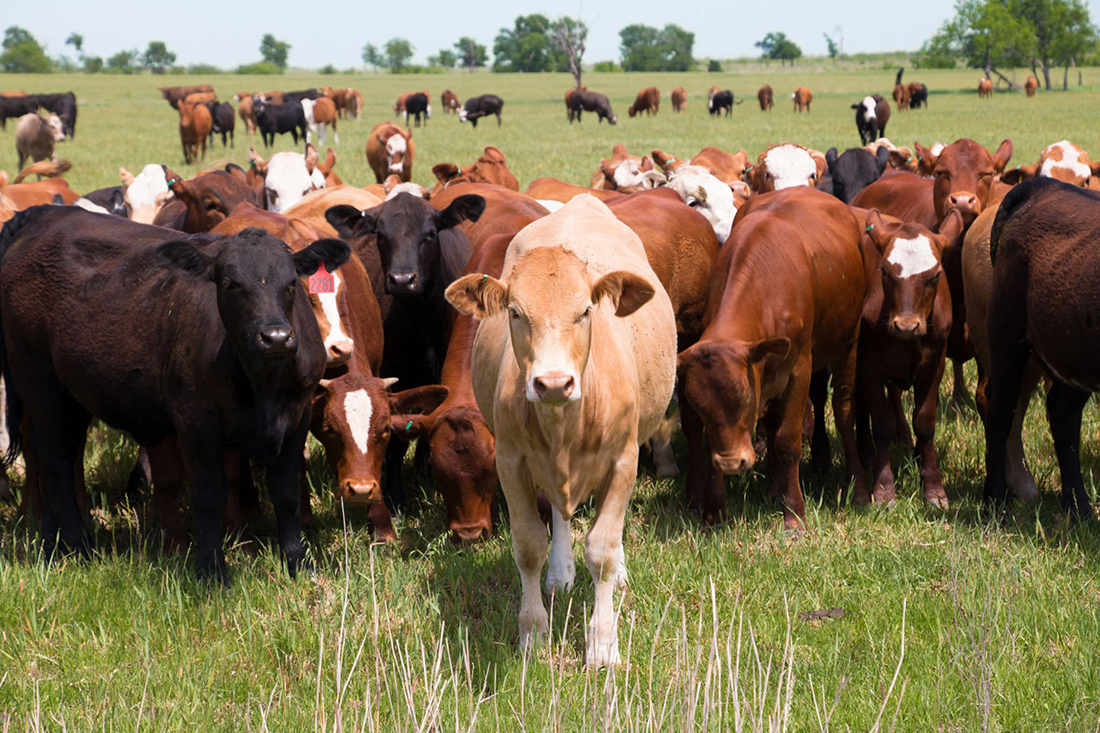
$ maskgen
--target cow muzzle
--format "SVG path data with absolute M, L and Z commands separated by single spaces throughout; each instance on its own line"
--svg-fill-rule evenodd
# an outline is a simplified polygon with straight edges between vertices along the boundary
M 960 191 L 951 193 L 948 198 L 948 206 L 958 210 L 965 215 L 978 215 L 981 211 L 981 204 L 976 194 L 964 191 Z
M 751 470 L 755 463 L 755 453 L 751 450 L 737 450 L 724 453 L 712 453 L 712 463 L 715 469 L 726 475 L 742 474 Z
M 276 357 L 296 353 L 298 344 L 294 330 L 288 324 L 277 325 L 262 327 L 258 330 L 256 337 L 256 344 L 257 352 L 265 356 Z
M 449 528 L 451 532 L 452 541 L 459 543 L 468 543 L 477 542 L 490 537 L 492 533 L 491 526 L 491 521 L 488 517 L 472 524 L 464 524 L 452 523 Z
M 563 404 L 576 400 L 579 396 L 579 391 L 576 387 L 576 381 L 573 376 L 560 371 L 551 371 L 532 378 L 528 390 L 528 397 L 530 401 L 546 404 Z
M 413 272 L 390 272 L 387 278 L 386 287 L 387 294 L 395 295 L 407 295 L 418 294 L 421 289 L 420 279 L 414 270 Z
M 915 315 L 898 315 L 891 318 L 889 322 L 889 330 L 894 337 L 906 340 L 911 340 L 919 338 L 925 335 L 927 331 L 927 327 L 925 319 Z
M 345 479 L 340 485 L 337 491 L 338 498 L 342 499 L 349 504 L 376 504 L 382 501 L 382 496 L 379 481 L 373 480 Z
M 347 363 L 350 359 L 354 350 L 354 342 L 349 338 L 345 338 L 329 343 L 327 349 L 327 366 L 334 366 Z

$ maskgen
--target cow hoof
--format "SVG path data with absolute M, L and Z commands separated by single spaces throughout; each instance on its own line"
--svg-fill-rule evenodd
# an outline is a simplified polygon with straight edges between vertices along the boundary
M 679 466 L 675 462 L 671 463 L 663 463 L 656 466 L 656 476 L 660 479 L 674 478 L 680 474 Z
M 545 581 L 545 590 L 546 594 L 552 596 L 555 591 L 559 590 L 567 592 L 572 588 L 575 578 L 575 564 L 570 557 L 569 563 L 563 562 L 560 565 L 550 564 Z
M 1018 475 L 1009 479 L 1009 483 L 1020 502 L 1025 503 L 1036 503 L 1039 499 L 1039 490 L 1030 472 L 1024 468 Z
M 896 504 L 896 494 L 893 486 L 876 489 L 872 495 L 872 501 L 876 506 L 880 506 L 888 509 L 893 508 Z
M 857 490 L 852 493 L 851 503 L 856 506 L 869 506 L 872 502 L 872 496 L 865 488 L 862 490 Z
M 946 494 L 941 491 L 939 492 L 925 494 L 925 502 L 931 507 L 938 509 L 945 510 L 949 508 L 949 502 Z
M 610 641 L 597 639 L 590 633 L 586 650 L 585 662 L 586 668 L 595 669 L 620 666 L 622 662 L 618 648 L 617 632 Z
M 521 611 L 520 618 L 520 647 L 523 652 L 534 651 L 548 636 L 548 617 L 544 608 L 540 608 L 536 611 L 526 614 Z

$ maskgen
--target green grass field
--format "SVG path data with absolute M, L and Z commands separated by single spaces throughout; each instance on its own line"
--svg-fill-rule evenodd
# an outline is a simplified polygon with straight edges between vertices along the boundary
M 1008 526 L 989 526 L 979 516 L 985 440 L 975 411 L 942 407 L 938 444 L 951 510 L 925 509 L 914 462 L 897 454 L 899 503 L 891 512 L 837 506 L 842 469 L 821 476 L 802 471 L 811 533 L 797 540 L 784 535 L 778 510 L 764 500 L 764 475 L 729 481 L 730 523 L 706 530 L 683 507 L 682 481 L 656 480 L 644 469 L 628 514 L 625 542 L 631 585 L 621 599 L 623 668 L 589 673 L 583 667 L 585 614 L 593 592 L 581 557 L 574 591 L 553 600 L 552 641 L 527 658 L 517 650 L 518 581 L 505 512 L 491 541 L 460 548 L 445 538 L 442 503 L 430 480 L 409 464 L 410 500 L 397 547 L 371 547 L 364 511 L 342 510 L 331 498 L 332 477 L 315 449 L 310 473 L 318 522 L 308 539 L 317 574 L 290 581 L 270 548 L 270 512 L 254 528 L 258 542 L 235 544 L 228 554 L 234 588 L 224 593 L 195 582 L 189 558 L 163 556 L 143 508 L 111 507 L 106 497 L 122 488 L 135 450 L 126 440 L 101 430 L 89 444 L 87 465 L 96 503 L 97 554 L 89 563 L 67 559 L 46 567 L 11 507 L 0 507 L 0 730 L 706 730 L 1095 731 L 1100 725 L 1100 528 L 1065 523 L 1060 511 L 1058 474 L 1040 397 L 1035 398 L 1024 439 L 1043 495 L 1038 506 L 1015 506 Z M 337 171 L 350 184 L 372 183 L 363 152 L 368 129 L 388 117 L 398 91 L 430 87 L 434 100 L 446 86 L 465 96 L 494 91 L 506 100 L 503 129 L 485 121 L 476 130 L 440 113 L 418 131 L 414 180 L 427 185 L 434 162 L 468 163 L 490 143 L 504 151 L 522 186 L 543 174 L 582 184 L 616 141 L 639 153 L 658 147 L 683 157 L 708 144 L 755 153 L 784 139 L 823 149 L 858 144 L 850 103 L 871 92 L 889 93 L 894 71 L 833 72 L 821 67 L 748 74 L 587 75 L 586 85 L 609 94 L 620 117 L 619 125 L 567 125 L 562 98 L 570 77 L 517 75 L 212 77 L 223 98 L 238 90 L 295 89 L 323 83 L 360 88 L 366 101 L 363 121 L 342 123 Z M 1034 98 L 999 92 L 990 102 L 977 100 L 977 71 L 906 73 L 931 88 L 930 109 L 893 116 L 887 135 L 899 145 L 971 136 L 989 147 L 1010 136 L 1016 144 L 1014 163 L 1034 163 L 1042 146 L 1066 137 L 1100 154 L 1093 112 L 1100 100 L 1100 71 L 1084 69 L 1086 86 Z M 0 89 L 75 90 L 81 104 L 76 141 L 61 144 L 59 155 L 74 162 L 68 181 L 80 192 L 118 183 L 117 169 L 158 161 L 185 175 L 175 115 L 155 90 L 158 85 L 198 83 L 196 77 L 0 77 Z M 655 83 L 665 92 L 681 84 L 690 91 L 688 112 L 675 116 L 667 99 L 658 118 L 627 119 L 626 109 L 638 89 Z M 1083 464 L 1095 503 L 1100 412 L 1090 406 L 1083 427 Z M 707 117 L 704 90 L 714 83 L 747 97 L 728 120 Z M 207 160 L 247 163 L 248 136 L 239 129 L 235 149 L 208 151 Z M 799 84 L 814 89 L 813 113 L 793 115 L 787 96 Z M 765 115 L 755 107 L 755 90 L 766 80 L 776 88 L 776 110 Z M 15 169 L 13 127 L 0 135 L 0 168 Z M 840 619 L 808 620 L 799 613 L 843 608 Z M 583 510 L 573 525 L 578 553 L 590 518 Z M 291 149 L 290 136 L 281 136 L 276 149 Z

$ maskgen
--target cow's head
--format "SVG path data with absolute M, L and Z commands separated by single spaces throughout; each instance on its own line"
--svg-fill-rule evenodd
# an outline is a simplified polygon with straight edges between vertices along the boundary
M 749 178 L 754 193 L 762 193 L 797 186 L 815 187 L 826 164 L 823 157 L 820 162 L 803 146 L 787 143 L 772 147 L 760 154 L 757 166 L 752 169 Z
M 288 209 L 312 191 L 326 186 L 324 176 L 318 169 L 318 154 L 312 143 L 306 143 L 305 154 L 289 152 L 274 153 L 267 162 L 255 152 L 254 148 L 250 148 L 250 163 L 255 176 L 263 180 L 264 207 L 272 211 L 282 212 Z
M 433 415 L 427 430 L 429 445 L 429 463 L 438 488 L 444 500 L 448 527 L 454 540 L 464 542 L 475 541 L 492 535 L 493 512 L 498 482 L 495 460 L 495 440 L 481 412 L 473 406 L 444 407 L 443 410 Z
M 921 225 L 913 223 L 884 223 L 878 211 L 872 209 L 866 216 L 866 234 L 882 256 L 880 270 L 883 298 L 882 310 L 888 331 L 896 338 L 909 340 L 924 337 L 928 332 L 942 275 L 941 256 L 944 249 L 950 246 L 961 233 L 964 227 L 961 213 L 953 209 L 938 234 L 934 234 Z
M 871 96 L 866 96 L 858 103 L 852 104 L 851 108 L 856 111 L 857 122 L 861 119 L 868 124 L 872 123 L 876 121 L 876 109 L 877 101 Z
M 65 140 L 66 135 L 64 122 L 57 114 L 50 114 L 46 120 L 46 124 L 53 136 L 55 142 L 61 142 Z
M 402 175 L 405 168 L 405 160 L 409 152 L 409 142 L 412 136 L 412 130 L 398 130 L 386 138 L 379 134 L 378 141 L 384 146 L 386 153 L 387 172 Z
M 638 275 L 627 271 L 616 271 L 594 278 L 582 260 L 563 247 L 538 247 L 519 258 L 505 282 L 488 275 L 471 274 L 457 280 L 446 291 L 447 300 L 461 313 L 483 319 L 502 312 L 507 312 L 512 347 L 523 381 L 527 400 L 537 404 L 559 407 L 581 399 L 583 376 L 589 361 L 593 319 L 629 316 L 654 296 L 654 286 Z
M 1070 141 L 1064 140 L 1047 146 L 1041 154 L 1039 162 L 1035 164 L 1016 167 L 1005 172 L 1001 180 L 1013 185 L 1025 179 L 1040 176 L 1053 178 L 1069 184 L 1089 189 L 1093 175 L 1100 172 L 1100 163 L 1090 162 L 1088 153 Z
M 766 375 L 780 368 L 788 356 L 791 344 L 787 337 L 753 342 L 704 340 L 681 352 L 677 360 L 678 379 L 690 404 L 700 416 L 708 437 L 713 465 L 724 474 L 740 474 L 751 470 L 755 462 L 753 439 L 756 424 L 761 416 L 762 404 L 761 386 Z
M 519 191 L 519 182 L 507 167 L 505 155 L 496 147 L 489 146 L 484 149 L 483 153 L 475 162 L 460 169 L 454 163 L 439 163 L 431 168 L 437 182 L 432 192 L 434 194 L 453 184 L 467 182 L 495 184 L 515 191 Z
M 158 262 L 164 267 L 193 278 L 212 281 L 215 285 L 218 311 L 229 339 L 242 361 L 255 372 L 266 371 L 269 365 L 295 353 L 299 344 L 299 336 L 293 326 L 296 308 L 306 307 L 307 300 L 299 277 L 314 273 L 323 262 L 328 272 L 333 272 L 349 258 L 351 248 L 343 241 L 332 239 L 323 239 L 292 255 L 286 244 L 260 229 L 246 229 L 236 236 L 223 239 L 201 248 L 184 241 L 168 242 L 157 247 Z M 297 322 L 317 328 L 311 317 Z
M 173 196 L 167 184 L 164 167 L 156 164 L 147 164 L 137 176 L 133 176 L 124 168 L 119 169 L 125 189 L 124 200 L 130 210 L 130 220 L 144 224 L 152 224 L 158 212 L 168 198 Z
M 478 221 L 485 207 L 485 198 L 475 195 L 458 196 L 444 211 L 437 211 L 421 197 L 403 193 L 372 209 L 363 211 L 347 205 L 334 206 L 325 212 L 326 219 L 345 239 L 354 240 L 373 235 L 376 240 L 385 276 L 384 290 L 391 295 L 419 297 L 431 290 L 441 254 L 439 238 L 440 233 L 465 221 Z
M 890 160 L 891 152 L 887 147 L 879 147 L 877 154 L 873 155 L 863 148 L 851 148 L 838 156 L 836 148 L 830 148 L 825 155 L 833 185 L 833 195 L 846 204 L 850 204 L 853 198 L 864 188 L 877 180 L 885 170 Z
M 958 209 L 969 221 L 977 216 L 989 202 L 995 179 L 1002 173 L 1013 152 L 1013 145 L 1010 139 L 1004 140 L 992 156 L 982 145 L 973 140 L 962 138 L 943 148 L 938 154 L 933 150 L 925 147 L 918 142 L 914 145 L 923 166 L 927 165 L 932 168 L 934 176 L 933 202 L 938 223 L 944 221 L 950 209 Z
M 701 166 L 691 165 L 678 168 L 669 180 L 669 187 L 675 191 L 685 203 L 703 215 L 710 223 L 720 243 L 724 243 L 729 235 L 737 209 L 734 199 L 734 192 L 730 185 L 722 182 Z
M 254 191 L 249 185 L 246 172 L 235 164 L 227 164 L 223 170 L 215 170 L 202 173 L 191 179 L 186 180 L 162 166 L 167 185 L 174 195 L 187 209 L 183 224 L 183 231 L 195 233 L 208 231 L 229 216 L 233 209 L 242 202 L 258 203 Z

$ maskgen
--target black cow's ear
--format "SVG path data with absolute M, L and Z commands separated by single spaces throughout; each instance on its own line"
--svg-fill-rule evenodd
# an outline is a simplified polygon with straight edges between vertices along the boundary
M 478 221 L 485 208 L 486 204 L 484 197 L 477 195 L 464 195 L 456 198 L 440 214 L 440 229 L 451 228 L 467 220 L 474 222 Z
M 316 241 L 308 247 L 298 252 L 293 255 L 296 272 L 300 275 L 311 275 L 317 271 L 319 265 L 323 262 L 327 271 L 333 272 L 348 260 L 351 252 L 350 247 L 346 242 L 336 239 L 323 239 Z
M 876 159 L 878 167 L 880 177 L 885 170 L 891 158 L 891 151 L 884 146 L 880 146 L 876 154 Z
M 826 153 L 825 157 L 829 171 L 832 172 L 838 159 L 838 152 L 836 147 L 831 147 Z
M 213 259 L 200 251 L 192 245 L 181 241 L 174 241 L 159 245 L 156 250 L 156 259 L 160 265 L 167 268 L 179 270 L 197 278 L 210 278 L 213 272 Z
M 349 239 L 375 233 L 376 219 L 367 211 L 362 211 L 350 205 L 337 205 L 326 210 L 325 217 L 342 238 Z
M 115 188 L 112 192 L 110 203 L 110 212 L 115 213 L 122 212 L 118 215 L 126 216 L 126 211 L 125 196 L 123 192 L 120 188 Z

